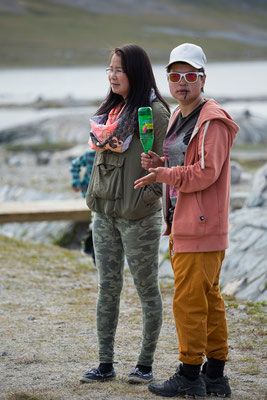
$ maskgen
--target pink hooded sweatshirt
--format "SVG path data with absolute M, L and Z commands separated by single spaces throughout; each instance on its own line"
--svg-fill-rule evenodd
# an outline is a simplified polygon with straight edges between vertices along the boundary
M 205 252 L 223 250 L 228 247 L 228 229 L 230 186 L 230 150 L 239 128 L 228 114 L 215 100 L 211 99 L 206 102 L 201 111 L 193 132 L 186 152 L 184 165 L 170 168 L 162 167 L 158 168 L 157 182 L 165 182 L 163 196 L 163 207 L 164 215 L 167 226 L 164 235 L 172 234 L 175 253 L 186 252 Z M 171 228 L 168 220 L 168 211 L 170 206 L 168 184 L 172 186 L 179 191 Z M 180 110 L 176 109 L 171 119 L 170 127 Z

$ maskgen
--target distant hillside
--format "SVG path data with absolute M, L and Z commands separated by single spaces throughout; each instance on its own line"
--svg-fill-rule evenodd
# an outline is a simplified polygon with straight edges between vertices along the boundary
M 266 0 L 224 0 L 224 3 L 220 0 L 202 0 L 200 5 L 199 0 L 173 0 L 161 2 L 163 0 L 135 0 L 134 2 L 131 0 L 51 0 L 46 3 L 57 4 L 85 10 L 93 13 L 108 14 L 118 14 L 118 9 L 120 14 L 132 14 L 139 15 L 142 13 L 147 12 L 151 14 L 160 13 L 164 15 L 178 14 L 182 7 L 183 9 L 198 8 L 206 9 L 215 8 L 219 11 L 228 12 L 232 12 L 232 11 L 244 13 L 248 12 L 261 13 L 266 7 Z M 0 3 L 1 10 L 16 13 L 26 12 L 29 7 L 29 3 L 18 0 L 1 0 Z
M 172 48 L 182 42 L 190 41 L 203 46 L 210 61 L 221 60 L 234 60 L 267 59 L 267 4 L 265 0 L 202 0 L 166 0 L 111 0 L 0 0 L 0 66 L 21 66 L 80 65 L 105 64 L 111 48 L 127 42 L 134 42 L 144 47 L 153 61 L 165 63 Z

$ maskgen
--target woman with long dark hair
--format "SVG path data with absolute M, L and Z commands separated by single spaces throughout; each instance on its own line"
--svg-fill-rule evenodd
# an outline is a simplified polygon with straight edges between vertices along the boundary
M 162 322 L 162 304 L 158 281 L 158 252 L 162 218 L 161 211 L 161 184 L 150 185 L 137 191 L 133 189 L 134 181 L 148 174 L 141 165 L 142 146 L 140 142 L 138 126 L 138 108 L 148 106 L 152 108 L 154 131 L 153 151 L 162 155 L 162 146 L 169 119 L 169 107 L 158 91 L 149 58 L 142 48 L 132 43 L 116 49 L 112 52 L 107 72 L 110 88 L 106 98 L 91 120 L 90 145 L 97 152 L 87 193 L 87 205 L 94 212 L 93 227 L 93 239 L 98 277 L 97 330 L 99 350 L 99 368 L 92 368 L 83 375 L 81 382 L 101 381 L 114 378 L 114 342 L 119 314 L 120 296 L 123 284 L 124 257 L 125 255 L 142 305 L 143 329 L 142 345 L 136 365 L 128 378 L 129 382 L 150 382 L 153 378 L 152 365 Z

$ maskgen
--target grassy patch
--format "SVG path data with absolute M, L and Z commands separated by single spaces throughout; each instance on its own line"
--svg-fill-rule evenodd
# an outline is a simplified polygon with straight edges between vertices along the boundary
M 254 173 L 265 164 L 265 161 L 254 159 L 256 160 L 249 160 L 239 159 L 238 157 L 236 158 L 232 158 L 236 161 L 242 166 L 245 171 L 252 173 Z
M 19 152 L 26 152 L 24 151 L 30 152 L 37 153 L 45 151 L 50 152 L 54 152 L 67 150 L 71 148 L 75 145 L 75 143 L 69 142 L 41 142 L 43 143 L 29 144 L 9 144 L 5 146 L 6 151 Z
M 252 364 L 247 367 L 240 370 L 242 371 L 239 371 L 243 374 L 248 375 L 259 375 L 261 371 L 261 370 L 257 364 Z
M 236 300 L 235 296 L 231 295 L 228 295 L 222 294 L 222 296 L 224 299 L 225 300 L 230 302 L 231 301 L 235 301 Z
M 266 311 L 266 307 L 267 305 L 265 301 L 261 302 L 247 302 L 247 314 L 251 316 L 255 322 L 259 324 L 260 326 L 266 324 L 267 322 Z
M 257 361 L 254 357 L 250 356 L 244 356 L 246 357 L 241 357 L 240 360 L 240 362 L 245 363 L 256 363 Z
M 261 158 L 260 154 L 262 154 L 267 151 L 267 144 L 257 143 L 259 144 L 249 143 L 244 143 L 246 144 L 238 145 L 233 144 L 233 150 L 237 151 L 236 153 L 232 152 L 231 159 L 236 161 L 242 166 L 245 171 L 252 173 L 254 173 L 261 167 L 266 163 L 266 161 L 264 157 Z M 243 152 L 247 152 L 247 159 L 243 154 L 239 156 L 238 151 Z M 253 155 L 253 152 L 257 152 L 254 158 L 250 158 L 250 151 Z
M 253 344 L 249 341 L 248 340 L 244 341 L 240 341 L 239 343 L 237 343 L 238 350 L 239 349 L 243 351 L 248 350 L 253 350 L 254 348 Z
M 232 148 L 236 150 L 253 151 L 258 151 L 256 150 L 263 151 L 267 151 L 267 144 L 259 143 L 246 143 L 242 144 L 233 144 L 233 146 Z
M 57 246 L 46 245 L 44 244 L 40 245 L 38 244 L 7 237 L 0 235 L 0 262 L 7 263 L 7 262 L 11 265 L 27 265 L 28 268 L 34 267 L 35 271 L 40 270 L 48 273 L 59 274 L 66 270 L 66 266 L 71 267 L 71 274 L 79 274 L 88 272 L 89 269 L 95 270 L 91 261 L 87 257 L 88 265 L 84 260 L 79 251 L 77 251 L 62 249 Z M 81 256 L 82 262 L 78 261 Z M 13 257 L 9 257 L 11 253 Z
M 57 397 L 53 397 L 45 395 L 46 396 L 39 395 L 29 394 L 21 392 L 22 393 L 15 393 L 8 396 L 6 400 L 57 400 Z
M 228 302 L 227 304 L 226 302 L 226 307 L 230 307 L 237 308 L 238 307 L 238 303 L 232 302 Z

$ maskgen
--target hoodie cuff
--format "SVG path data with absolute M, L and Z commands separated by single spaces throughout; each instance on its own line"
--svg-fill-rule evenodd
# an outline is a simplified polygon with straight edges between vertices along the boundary
M 159 182 L 163 183 L 174 186 L 173 177 L 173 172 L 171 168 L 162 167 L 158 167 L 157 170 L 157 172 L 156 181 Z M 177 176 L 177 171 L 176 173 L 175 180 L 179 179 Z

